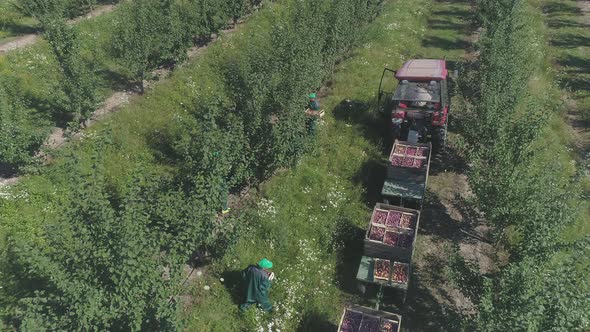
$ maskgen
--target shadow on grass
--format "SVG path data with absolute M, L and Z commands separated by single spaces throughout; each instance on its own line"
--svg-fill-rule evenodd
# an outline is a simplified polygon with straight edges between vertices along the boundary
M 454 10 L 438 10 L 433 12 L 432 14 L 433 16 L 444 17 L 457 17 L 462 19 L 471 15 L 470 11 L 465 9 L 456 9 Z M 440 1 L 438 2 L 449 3 L 469 3 L 472 1 L 466 0 L 457 0 L 455 1 Z
M 590 24 L 588 24 L 580 22 L 574 20 L 570 20 L 559 18 L 552 18 L 548 19 L 548 26 L 553 29 L 568 28 L 590 28 Z
M 422 42 L 422 46 L 426 48 L 437 48 L 449 51 L 452 50 L 461 50 L 466 49 L 470 46 L 470 42 L 460 39 L 451 39 L 439 37 L 426 37 Z
M 67 112 L 61 104 L 60 99 L 62 95 L 59 91 L 51 95 L 47 98 L 38 96 L 29 91 L 26 90 L 24 98 L 31 109 L 33 109 L 38 118 L 48 120 L 57 127 L 66 128 L 68 123 L 73 120 L 73 114 Z
M 336 269 L 337 282 L 341 289 L 346 292 L 352 294 L 357 292 L 358 288 L 356 276 L 363 252 L 365 230 L 348 223 L 348 229 L 340 229 L 338 235 L 344 245 L 343 249 L 338 252 L 338 257 Z
M 18 175 L 20 166 L 22 165 L 18 164 L 10 163 L 0 162 L 0 177 L 5 178 L 10 178 L 15 176 Z
M 590 92 L 590 85 L 589 80 L 584 78 L 579 78 L 571 77 L 569 78 L 565 78 L 560 81 L 560 87 L 563 89 L 580 92 L 581 91 L 586 91 Z
M 330 319 L 327 315 L 323 313 L 314 312 L 305 313 L 299 326 L 296 331 L 299 332 L 322 331 L 336 331 L 338 327 L 330 321 Z
M 15 22 L 6 22 L 5 24 L 1 25 L 2 30 L 9 32 L 9 34 L 16 36 L 28 34 L 34 34 L 39 32 L 40 30 L 36 27 L 29 25 L 20 24 Z
M 118 72 L 108 69 L 98 70 L 96 74 L 99 78 L 105 88 L 111 89 L 115 91 L 131 91 L 139 93 L 141 89 L 136 82 L 131 81 L 128 77 Z
M 573 74 L 586 74 L 586 73 L 590 74 L 590 58 L 585 58 L 572 55 L 565 55 L 567 56 L 560 58 L 562 59 L 557 60 L 558 65 L 565 67 L 565 72 Z
M 241 271 L 237 270 L 231 270 L 229 271 L 224 271 L 221 275 L 224 280 L 223 285 L 228 291 L 231 295 L 232 301 L 234 304 L 238 305 L 242 303 L 244 299 L 243 285 L 243 281 L 241 275 Z
M 429 28 L 437 30 L 460 30 L 465 28 L 467 26 L 463 23 L 458 23 L 452 22 L 438 18 L 428 19 L 428 24 Z
M 556 38 L 555 38 L 550 42 L 552 46 L 562 48 L 567 48 L 586 47 L 590 46 L 590 37 L 582 36 L 574 34 L 563 34 Z
M 555 15 L 565 15 L 563 14 L 572 15 L 570 14 L 578 15 L 582 15 L 581 9 L 577 6 L 576 6 L 575 2 L 568 2 L 562 0 L 558 1 L 554 1 L 547 4 L 542 7 L 543 12 L 546 14 Z
M 383 138 L 388 136 L 389 133 L 386 124 L 385 119 L 382 115 L 375 112 L 372 110 L 376 109 L 375 105 L 355 100 L 346 99 L 341 101 L 334 109 L 334 115 L 337 121 L 354 124 L 359 126 L 362 132 L 362 135 L 369 140 L 375 145 L 383 145 Z
M 365 190 L 363 194 L 363 198 L 364 202 L 367 202 L 367 206 L 372 209 L 375 204 L 376 203 L 381 201 L 381 191 L 385 179 L 387 167 L 384 161 L 372 159 L 363 164 L 361 168 L 352 179 L 355 184 L 360 184 Z

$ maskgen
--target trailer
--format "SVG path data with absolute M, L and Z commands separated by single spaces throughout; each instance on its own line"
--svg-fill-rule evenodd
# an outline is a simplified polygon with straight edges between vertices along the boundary
M 381 193 L 384 203 L 387 204 L 410 208 L 421 211 L 426 190 L 427 182 L 429 171 L 432 147 L 430 143 L 415 143 L 395 140 L 388 161 L 386 178 Z
M 400 315 L 377 310 L 361 306 L 351 306 L 353 307 L 345 308 L 342 314 L 338 328 L 338 332 L 365 332 L 369 331 L 390 332 L 400 332 L 401 328 L 402 318 Z

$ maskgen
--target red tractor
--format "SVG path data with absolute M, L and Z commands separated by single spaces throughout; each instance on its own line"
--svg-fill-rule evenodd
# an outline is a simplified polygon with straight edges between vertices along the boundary
M 407 61 L 400 70 L 394 71 L 385 67 L 380 84 L 378 98 L 380 110 L 386 114 L 390 120 L 392 137 L 393 140 L 397 139 L 402 141 L 419 142 L 423 143 L 431 141 L 435 151 L 439 151 L 445 147 L 446 143 L 448 116 L 450 109 L 449 84 L 449 76 L 445 60 L 429 59 L 417 59 Z M 393 90 L 396 80 L 398 86 Z M 388 73 L 392 73 L 390 80 L 389 77 Z M 388 87 L 391 91 L 385 91 Z

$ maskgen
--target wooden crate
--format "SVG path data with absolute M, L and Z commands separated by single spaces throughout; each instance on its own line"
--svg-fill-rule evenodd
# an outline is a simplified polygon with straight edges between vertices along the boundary
M 386 178 L 381 194 L 386 202 L 395 202 L 401 206 L 410 206 L 421 209 L 427 185 L 432 149 L 431 143 L 419 143 L 413 144 L 406 142 L 396 140 L 392 148 L 388 162 Z M 421 168 L 411 168 L 396 166 L 392 166 L 391 161 L 395 150 L 398 145 L 405 145 L 420 148 L 428 148 L 428 154 L 422 158 L 426 160 L 424 164 Z
M 408 281 L 405 283 L 399 283 L 391 282 L 392 275 L 393 271 L 393 266 L 394 262 L 398 262 L 400 261 L 390 260 L 390 271 L 389 280 L 382 280 L 374 278 L 374 267 L 375 257 L 366 256 L 362 256 L 357 273 L 357 280 L 365 283 L 369 283 L 377 285 L 381 285 L 384 287 L 401 290 L 405 292 L 407 291 L 410 280 L 411 274 L 411 267 L 409 263 L 404 263 L 408 265 Z
M 402 170 L 402 169 L 407 171 L 411 174 L 422 174 L 426 172 L 430 161 L 432 148 L 431 143 L 410 143 L 408 142 L 395 140 L 390 153 L 388 160 L 388 165 L 395 169 Z M 401 166 L 402 165 L 397 166 L 392 164 L 394 157 L 396 157 L 417 159 L 422 161 L 422 166 L 417 168 L 413 167 Z M 426 154 L 423 156 L 409 155 L 396 153 L 396 150 L 401 146 L 409 147 L 419 149 L 426 149 Z
M 364 254 L 368 256 L 410 263 L 413 255 L 420 221 L 420 211 L 379 203 L 377 203 L 374 209 L 365 234 L 364 245 Z M 369 235 L 377 209 L 387 211 L 391 210 L 412 214 L 415 219 L 415 226 L 413 230 L 402 228 L 385 228 L 388 229 L 397 230 L 401 233 L 408 234 L 412 236 L 411 244 L 408 248 L 393 246 L 377 241 L 369 239 Z
M 344 320 L 345 315 L 347 311 L 351 311 L 360 314 L 379 318 L 380 322 L 380 326 L 385 321 L 392 321 L 397 323 L 397 329 L 393 332 L 400 332 L 401 328 L 402 320 L 402 316 L 397 314 L 383 311 L 379 311 L 374 309 L 362 306 L 353 306 L 344 309 L 338 326 L 338 332 L 342 332 L 342 324 Z M 358 332 L 362 332 L 364 331 L 358 330 Z

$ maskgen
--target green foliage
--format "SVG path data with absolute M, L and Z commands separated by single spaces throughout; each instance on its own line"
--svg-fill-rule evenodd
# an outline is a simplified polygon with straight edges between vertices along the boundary
M 57 59 L 63 78 L 62 88 L 66 99 L 61 101 L 60 106 L 67 113 L 72 114 L 77 122 L 83 122 L 89 119 L 98 104 L 99 100 L 97 93 L 97 88 L 98 82 L 94 72 L 89 63 L 85 62 L 80 53 L 80 45 L 76 30 L 60 19 L 42 21 L 45 32 L 44 36 L 51 46 L 54 54 Z
M 588 292 L 587 266 L 578 264 L 578 259 L 584 250 L 564 251 L 569 245 L 563 238 L 564 232 L 579 220 L 581 209 L 580 176 L 565 149 L 559 144 L 545 142 L 550 131 L 550 121 L 558 112 L 556 89 L 548 82 L 544 66 L 546 59 L 541 31 L 542 27 L 537 11 L 526 0 L 505 0 L 499 1 L 479 0 L 478 8 L 479 19 L 484 29 L 479 42 L 480 56 L 474 73 L 470 73 L 462 84 L 473 89 L 468 96 L 468 112 L 462 120 L 472 166 L 469 175 L 470 185 L 476 195 L 477 207 L 492 226 L 495 239 L 506 245 L 510 253 L 509 262 L 497 273 L 485 277 L 484 286 L 467 292 L 475 303 L 479 303 L 478 329 L 484 331 L 532 331 L 545 330 L 566 331 L 588 329 L 590 303 L 584 295 Z M 457 262 L 469 276 L 477 276 L 476 268 Z M 471 277 L 460 281 L 475 284 Z
M 175 306 L 168 303 L 172 288 L 178 280 L 163 278 L 165 267 L 169 267 L 173 258 L 162 253 L 158 233 L 152 231 L 151 226 L 154 221 L 148 213 L 152 198 L 144 188 L 149 185 L 149 177 L 138 170 L 137 175 L 127 185 L 127 191 L 116 195 L 110 190 L 99 165 L 94 164 L 95 172 L 85 175 L 71 168 L 71 198 L 55 221 L 47 225 L 45 243 L 37 244 L 20 237 L 11 238 L 8 248 L 8 268 L 13 274 L 12 294 L 19 294 L 18 306 L 13 309 L 13 315 L 18 321 L 22 330 L 125 330 L 132 331 L 176 328 Z M 179 271 L 171 271 L 173 277 Z
M 557 331 L 584 331 L 590 328 L 590 314 L 586 308 L 590 308 L 590 299 L 585 290 L 590 288 L 587 277 L 590 270 L 587 263 L 583 267 L 579 267 L 579 258 L 588 254 L 588 250 L 578 248 L 562 259 L 557 263 L 546 261 L 537 261 L 528 257 L 517 263 L 513 263 L 503 268 L 502 272 L 492 279 L 486 279 L 484 295 L 481 299 L 478 327 L 480 331 L 538 331 L 542 330 Z M 567 281 L 572 278 L 576 278 L 575 282 Z M 582 276 L 579 280 L 575 276 Z
M 88 12 L 96 5 L 97 1 L 95 0 L 18 0 L 15 4 L 15 5 L 19 11 L 25 15 L 33 17 L 42 20 L 48 16 L 59 17 L 73 18 Z
M 143 93 L 143 81 L 148 71 L 163 63 L 183 59 L 188 42 L 186 38 L 191 36 L 186 34 L 180 22 L 180 7 L 172 0 L 164 1 L 148 0 L 146 1 L 133 1 L 125 2 L 120 10 L 113 39 L 113 53 L 130 72 L 133 78 L 139 82 Z
M 0 157 L 2 168 L 6 171 L 14 171 L 20 167 L 30 162 L 35 151 L 37 151 L 43 142 L 46 132 L 42 129 L 42 122 L 35 118 L 33 111 L 25 106 L 20 100 L 9 97 L 5 86 L 6 82 L 0 82 Z

